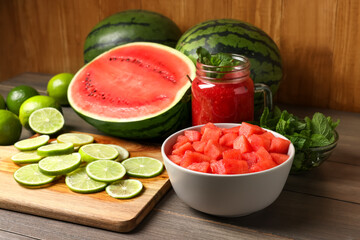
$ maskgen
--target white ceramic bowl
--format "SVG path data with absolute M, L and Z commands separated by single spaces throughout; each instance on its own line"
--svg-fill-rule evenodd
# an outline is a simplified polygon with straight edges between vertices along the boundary
M 264 171 L 246 174 L 224 175 L 197 172 L 181 167 L 170 160 L 167 156 L 171 151 L 174 144 L 178 136 L 183 134 L 185 130 L 200 130 L 201 126 L 195 126 L 177 132 L 168 137 L 162 145 L 161 151 L 166 168 L 173 188 L 179 198 L 191 207 L 202 212 L 219 216 L 234 217 L 247 215 L 263 209 L 271 204 L 277 199 L 281 192 L 287 179 L 293 160 L 295 152 L 293 144 L 291 143 L 288 151 L 289 159 L 283 163 L 273 168 Z M 221 123 L 216 125 L 223 128 L 230 128 L 240 125 L 238 124 Z M 277 137 L 286 138 L 281 135 L 267 129 Z

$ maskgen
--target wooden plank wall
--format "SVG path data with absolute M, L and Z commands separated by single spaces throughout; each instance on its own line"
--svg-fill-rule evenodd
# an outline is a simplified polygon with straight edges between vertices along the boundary
M 196 0 L 0 0 L 0 81 L 4 80 L 26 71 L 47 73 L 76 72 L 83 64 L 83 44 L 87 34 L 94 25 L 104 18 L 116 12 L 128 9 L 145 9 L 158 12 L 174 20 L 183 31 L 204 20 L 219 18 L 233 18 L 247 21 L 261 28 L 271 36 L 281 49 L 284 65 L 285 76 L 276 98 L 277 102 L 309 106 L 315 106 L 356 112 L 360 112 L 360 30 L 360 1 L 356 0 Z

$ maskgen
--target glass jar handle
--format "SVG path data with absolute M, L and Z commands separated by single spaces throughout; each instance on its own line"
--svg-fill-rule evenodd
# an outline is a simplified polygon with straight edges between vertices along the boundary
M 271 89 L 267 85 L 259 83 L 255 83 L 254 85 L 255 93 L 258 92 L 263 92 L 264 96 L 264 108 L 267 107 L 268 107 L 270 111 L 272 110 L 273 106 L 273 101 Z

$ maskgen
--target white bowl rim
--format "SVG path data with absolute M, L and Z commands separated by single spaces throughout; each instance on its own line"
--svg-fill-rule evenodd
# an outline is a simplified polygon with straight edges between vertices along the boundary
M 285 165 L 285 163 L 294 158 L 295 154 L 295 150 L 294 146 L 290 140 L 284 136 L 274 131 L 265 128 L 261 128 L 272 133 L 276 136 L 277 136 L 290 141 L 290 143 L 288 153 L 289 156 L 287 160 L 280 164 L 272 168 L 264 170 L 257 172 L 248 173 L 234 174 L 223 174 L 205 173 L 192 170 L 182 167 L 170 160 L 165 152 L 165 144 L 172 138 L 176 135 L 186 130 L 190 130 L 198 128 L 200 128 L 206 124 L 202 124 L 204 125 L 197 125 L 182 129 L 174 133 L 168 137 L 166 139 L 163 143 L 161 147 L 161 152 L 165 161 L 169 164 L 173 166 L 181 171 L 184 171 L 191 174 L 208 176 L 209 177 L 217 177 L 224 178 L 222 177 L 231 178 L 235 178 L 241 176 L 248 176 L 261 174 L 266 173 L 273 171 L 275 171 Z M 215 126 L 229 126 L 229 128 L 239 126 L 242 124 L 240 123 L 214 123 Z

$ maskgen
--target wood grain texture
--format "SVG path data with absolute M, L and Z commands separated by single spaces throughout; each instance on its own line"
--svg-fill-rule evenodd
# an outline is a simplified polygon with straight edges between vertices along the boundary
M 13 147 L 5 146 L 0 146 L 0 180 L 1 184 L 0 207 L 1 208 L 57 219 L 119 232 L 127 232 L 133 230 L 144 218 L 167 191 L 170 187 L 170 182 L 166 170 L 161 174 L 153 178 L 138 179 L 142 182 L 144 189 L 138 197 L 126 200 L 121 200 L 110 197 L 105 191 L 91 194 L 81 194 L 73 192 L 66 186 L 64 176 L 49 186 L 35 189 L 27 188 L 20 185 L 14 180 L 12 175 L 20 167 L 12 162 L 11 158 L 18 150 Z M 122 146 L 129 151 L 131 157 L 142 156 L 146 156 L 155 158 L 162 160 L 159 145 L 146 144 L 142 144 L 110 137 L 91 134 L 94 136 L 95 142 L 107 144 L 114 144 Z
M 360 66 L 360 35 L 358 28 L 360 21 L 360 3 L 356 0 L 276 0 L 272 1 L 262 0 L 151 0 L 24 0 L 0 0 L 0 57 L 0 82 L 23 72 L 34 72 L 54 74 L 61 72 L 76 72 L 83 64 L 83 44 L 88 33 L 97 22 L 114 13 L 129 9 L 144 9 L 158 12 L 174 20 L 183 32 L 199 22 L 211 19 L 233 18 L 249 22 L 261 28 L 271 36 L 280 48 L 283 57 L 284 71 L 284 79 L 276 98 L 277 102 L 307 106 L 322 107 L 355 112 L 360 112 Z

